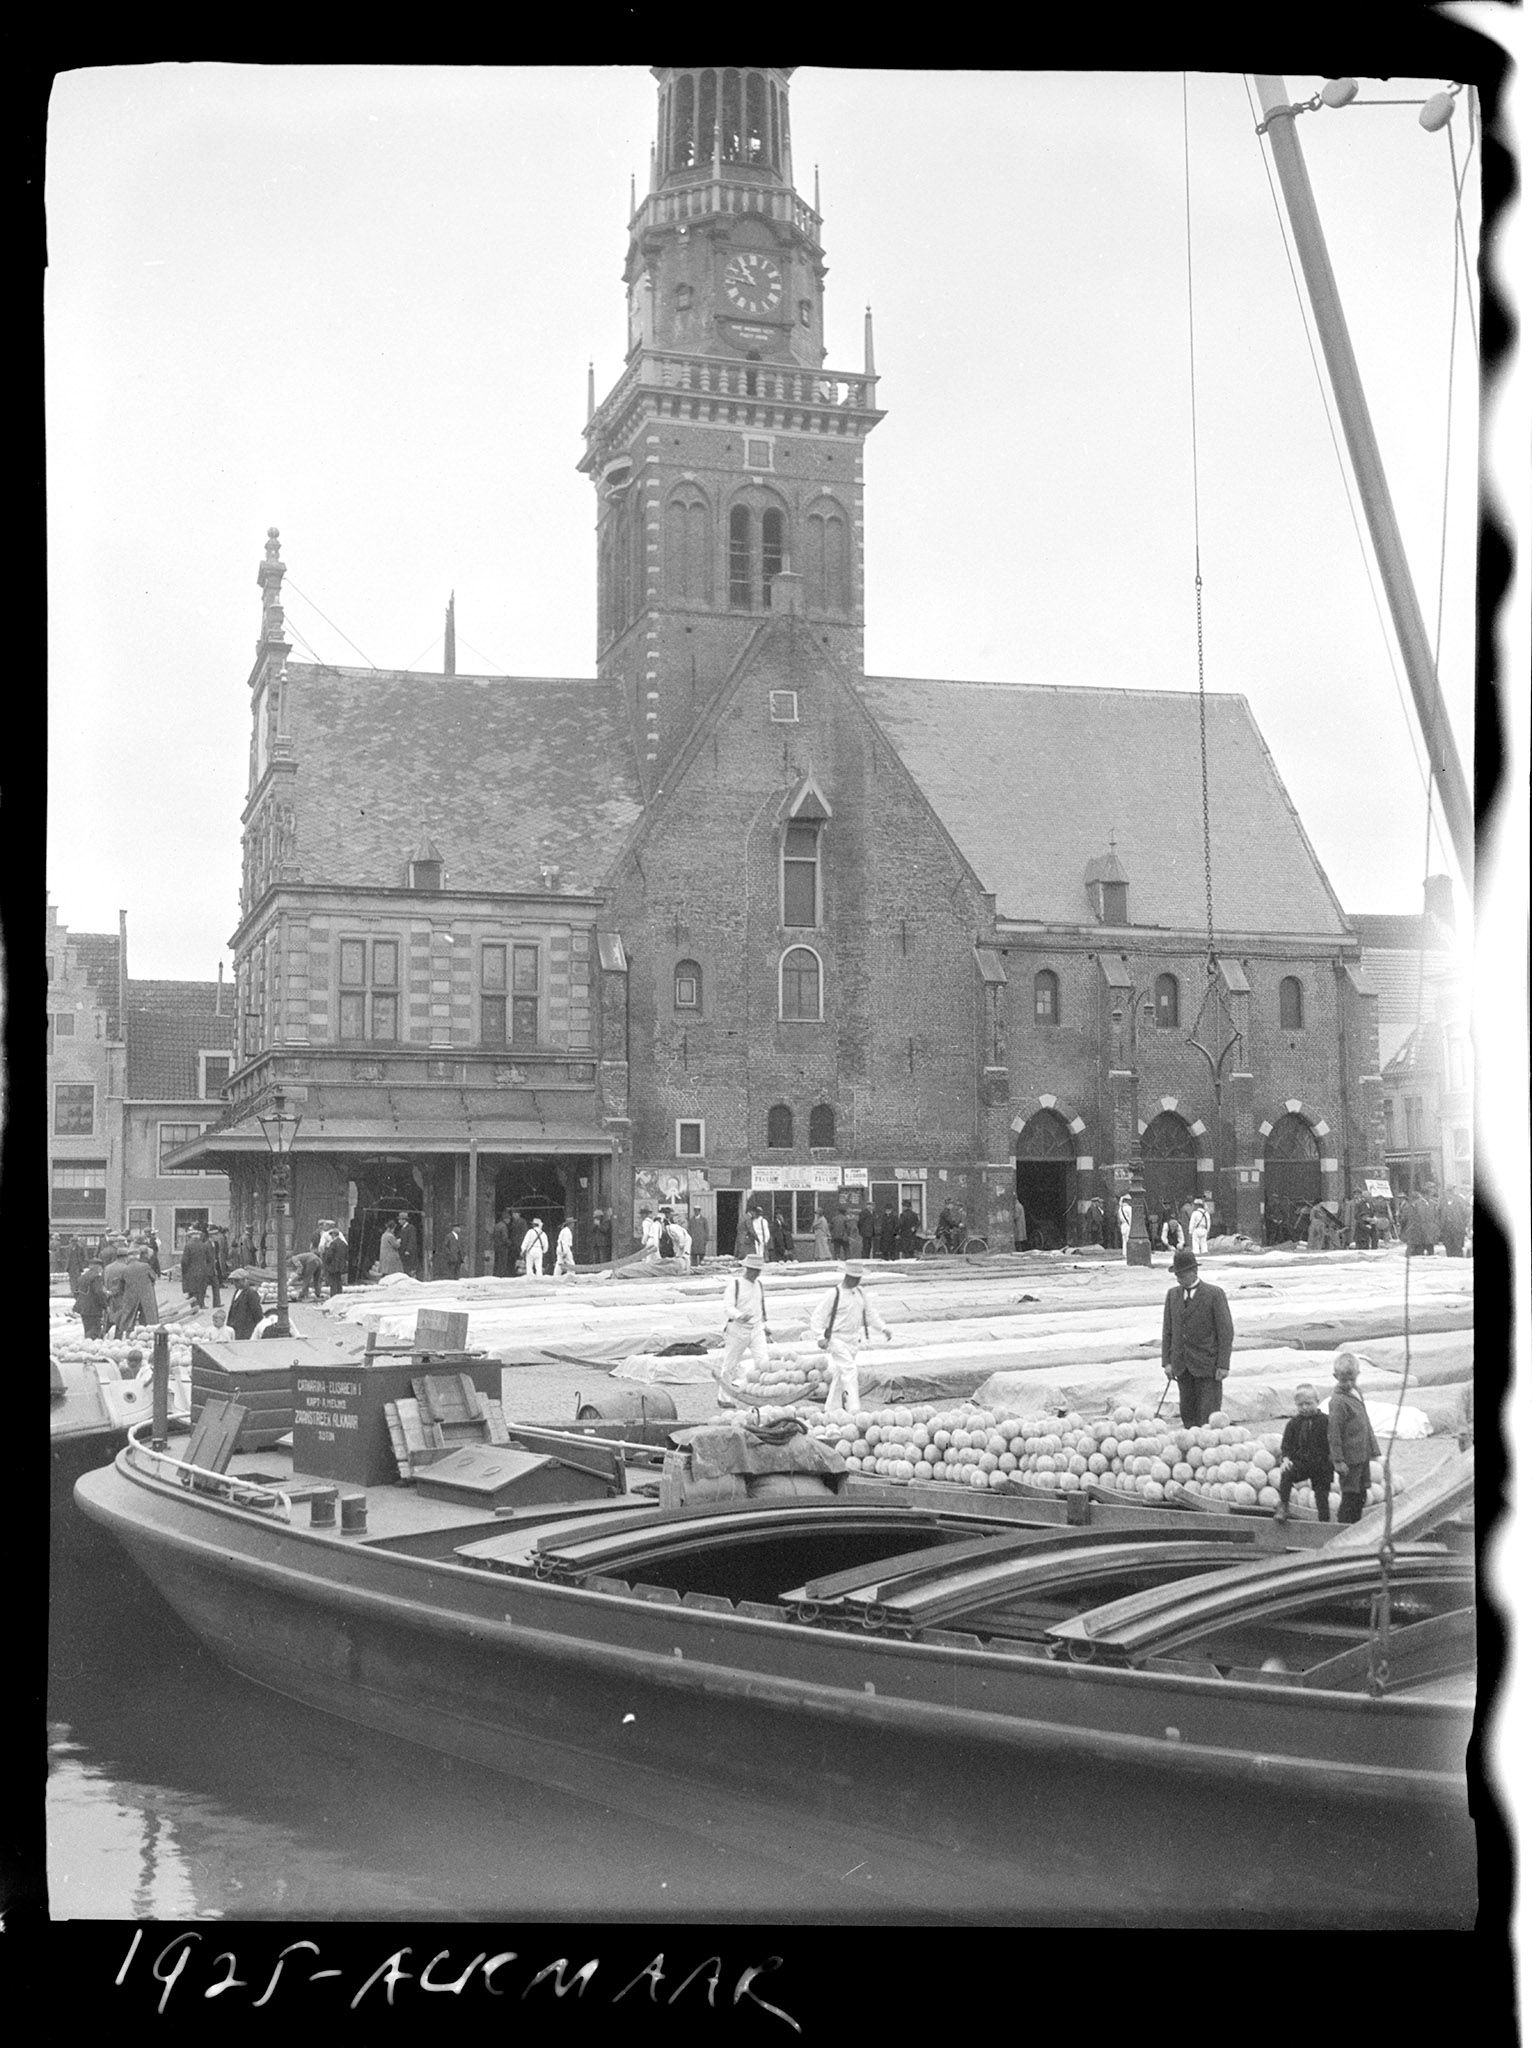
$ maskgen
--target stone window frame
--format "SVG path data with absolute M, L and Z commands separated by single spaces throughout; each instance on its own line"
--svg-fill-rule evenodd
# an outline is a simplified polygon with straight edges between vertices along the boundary
M 706 1120 L 702 1118 L 677 1118 L 675 1125 L 675 1156 L 679 1159 L 702 1159 L 706 1157 Z M 683 1142 L 683 1133 L 694 1130 L 696 1134 L 696 1145 L 689 1146 Z
M 778 1102 L 768 1109 L 766 1123 L 766 1149 L 771 1150 L 793 1150 L 795 1142 L 795 1122 L 794 1113 L 790 1105 Z
M 783 931 L 818 931 L 823 923 L 823 820 L 790 817 L 784 821 L 779 848 L 779 915 Z M 789 918 L 788 889 L 790 863 L 796 869 L 812 866 L 813 915 L 807 922 Z M 795 833 L 812 835 L 813 851 L 811 858 L 798 851 L 788 852 Z
M 541 942 L 534 940 L 511 940 L 509 1007 L 510 1043 L 513 1048 L 526 1050 L 535 1049 L 543 1043 L 542 1026 L 542 998 L 544 983 Z M 529 958 L 532 963 L 532 975 L 529 982 L 523 971 Z
M 337 1042 L 349 1045 L 401 1043 L 401 1003 L 402 941 L 397 934 L 366 935 L 353 933 L 340 935 L 337 945 Z M 346 977 L 347 947 L 362 947 L 362 975 L 360 979 Z M 361 1000 L 361 1033 L 345 1029 L 348 1001 Z M 393 949 L 392 980 L 379 979 L 378 954 L 380 947 Z M 392 1003 L 392 1030 L 379 1030 L 380 1003 Z
M 808 1143 L 810 1150 L 833 1150 L 837 1143 L 837 1122 L 835 1105 L 821 1102 L 811 1105 L 808 1130 Z M 824 1129 L 824 1118 L 828 1118 L 828 1135 Z
M 700 1014 L 703 1006 L 703 970 L 700 962 L 692 957 L 676 961 L 673 977 L 673 1008 L 692 1014 Z M 691 994 L 683 995 L 683 983 L 691 982 Z
M 778 1021 L 785 1023 L 818 1023 L 824 1020 L 825 977 L 823 960 L 817 949 L 798 941 L 783 950 L 779 963 L 778 986 Z M 815 962 L 818 997 L 817 1009 L 813 1015 L 807 1016 L 798 1012 L 788 1015 L 785 1005 L 785 981 L 789 961 L 795 953 L 808 953 Z
M 1033 979 L 1033 1023 L 1054 1028 L 1060 1023 L 1062 1011 L 1060 977 L 1054 969 L 1043 967 L 1035 971 Z M 1049 1014 L 1044 1014 L 1039 1001 L 1043 996 L 1047 996 Z
M 1156 1027 L 1160 1029 L 1179 1029 L 1180 1019 L 1180 986 L 1178 977 L 1169 971 L 1157 976 L 1155 984 L 1154 1013 Z M 1168 992 L 1169 1004 L 1164 1001 Z

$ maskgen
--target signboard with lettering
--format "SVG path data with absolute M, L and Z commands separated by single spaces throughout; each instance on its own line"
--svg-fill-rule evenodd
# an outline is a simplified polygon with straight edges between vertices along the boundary
M 360 1360 L 303 1360 L 293 1364 L 293 1471 L 360 1485 L 388 1484 L 398 1476 L 387 1428 L 385 1403 L 413 1397 L 412 1377 L 423 1369 L 418 1361 L 404 1356 L 369 1365 Z M 501 1361 L 475 1359 L 453 1369 L 468 1372 L 482 1393 L 499 1396 Z
M 896 1166 L 893 1177 L 900 1182 L 906 1181 L 925 1180 L 928 1174 L 928 1168 L 924 1166 L 913 1167 L 901 1166 Z
M 752 1187 L 760 1191 L 821 1191 L 838 1189 L 842 1184 L 840 1166 L 803 1165 L 763 1166 L 751 1165 Z

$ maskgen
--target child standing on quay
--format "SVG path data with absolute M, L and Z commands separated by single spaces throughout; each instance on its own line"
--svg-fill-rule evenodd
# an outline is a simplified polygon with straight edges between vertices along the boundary
M 1294 1389 L 1298 1413 L 1285 1425 L 1280 1449 L 1279 1504 L 1273 1519 L 1280 1523 L 1289 1519 L 1289 1499 L 1294 1485 L 1306 1480 L 1312 1485 L 1319 1521 L 1329 1522 L 1329 1494 L 1334 1475 L 1329 1445 L 1328 1419 L 1319 1413 L 1317 1390 L 1306 1383 Z
M 1359 1522 L 1364 1508 L 1371 1475 L 1371 1460 L 1381 1455 L 1365 1404 L 1356 1391 L 1357 1368 L 1353 1359 L 1342 1354 L 1333 1366 L 1335 1385 L 1329 1404 L 1328 1435 L 1331 1459 L 1342 1486 L 1337 1518 L 1340 1523 Z

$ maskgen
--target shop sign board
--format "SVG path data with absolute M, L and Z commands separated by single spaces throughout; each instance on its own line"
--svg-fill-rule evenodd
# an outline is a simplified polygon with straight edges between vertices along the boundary
M 752 1187 L 760 1191 L 821 1191 L 838 1189 L 842 1185 L 839 1165 L 792 1165 L 762 1166 L 752 1165 Z

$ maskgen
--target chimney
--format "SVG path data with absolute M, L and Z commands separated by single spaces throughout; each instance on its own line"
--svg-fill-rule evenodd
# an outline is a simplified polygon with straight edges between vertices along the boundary
M 221 957 L 218 963 L 217 982 L 215 993 L 215 1016 L 221 1016 L 222 1012 L 221 1008 L 224 980 L 224 972 L 223 963 Z
M 444 638 L 444 675 L 450 677 L 455 676 L 455 591 L 449 595 L 449 602 L 446 612 Z
M 117 979 L 118 985 L 118 1001 L 119 1035 L 126 1038 L 126 1022 L 128 978 L 127 971 L 127 933 L 126 910 L 119 909 L 119 946 Z
M 1440 874 L 1426 877 L 1424 885 L 1424 908 L 1427 916 L 1434 919 L 1448 930 L 1455 931 L 1455 912 L 1452 882 L 1448 875 Z

